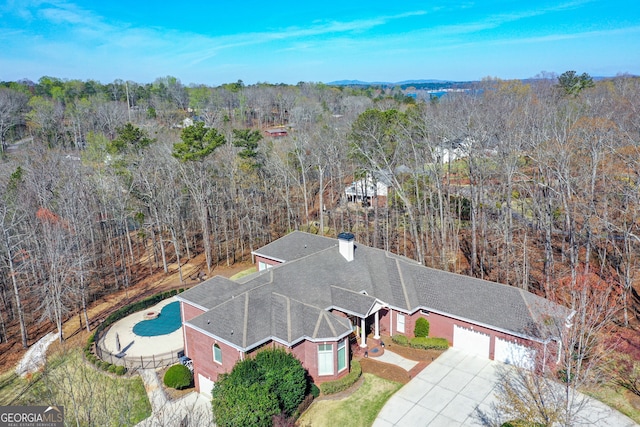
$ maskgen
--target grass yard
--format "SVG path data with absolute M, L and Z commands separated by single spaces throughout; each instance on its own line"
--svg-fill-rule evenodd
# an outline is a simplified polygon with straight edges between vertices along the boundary
M 249 268 L 239 272 L 234 275 L 230 277 L 230 280 L 236 280 L 254 273 L 258 271 L 257 267 L 253 266 Z
M 0 406 L 9 406 L 26 390 L 30 383 L 16 374 L 14 370 L 11 370 L 0 375 Z
M 0 376 L 0 404 L 5 405 L 17 397 L 13 404 L 46 406 L 51 405 L 63 405 L 65 409 L 65 419 L 67 423 L 78 425 L 132 426 L 151 415 L 151 407 L 141 378 L 137 376 L 132 378 L 110 375 L 98 370 L 83 360 L 80 348 L 67 349 L 50 356 L 46 367 L 43 372 L 35 374 L 29 381 L 6 373 Z M 18 397 L 22 390 L 26 391 Z
M 298 424 L 302 427 L 333 427 L 337 426 L 348 427 L 368 427 L 372 425 L 377 415 L 389 398 L 400 388 L 402 384 L 383 379 L 370 374 L 364 373 L 364 381 L 360 388 L 348 397 L 340 400 L 323 399 L 315 401 L 307 411 L 298 419 Z
M 640 398 L 622 387 L 603 386 L 593 390 L 589 390 L 586 394 L 600 401 L 624 414 L 635 421 L 635 422 L 640 424 Z

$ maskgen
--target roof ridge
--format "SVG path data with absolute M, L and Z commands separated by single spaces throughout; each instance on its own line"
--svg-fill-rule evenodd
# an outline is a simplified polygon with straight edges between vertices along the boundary
M 288 342 L 292 341 L 291 337 L 292 333 L 291 304 L 291 300 L 288 296 L 284 296 L 286 302 L 287 318 L 287 336 Z
M 325 319 L 334 337 L 335 336 L 337 335 L 335 328 L 333 324 L 328 317 L 328 313 L 329 314 L 326 310 L 322 310 L 321 315 L 323 317 L 325 317 Z
M 249 302 L 249 296 L 248 291 L 245 295 L 244 319 L 243 332 L 243 347 L 246 347 L 248 326 Z
M 396 258 L 395 261 L 396 266 L 397 270 L 400 280 L 400 285 L 401 285 L 407 308 L 411 309 L 411 305 L 405 284 L 405 283 L 402 271 L 400 267 L 400 260 Z

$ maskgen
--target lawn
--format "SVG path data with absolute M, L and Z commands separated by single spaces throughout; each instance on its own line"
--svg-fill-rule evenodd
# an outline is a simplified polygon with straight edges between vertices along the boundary
M 258 271 L 257 267 L 253 266 L 249 268 L 239 272 L 234 275 L 230 277 L 230 280 L 236 280 L 254 273 Z
M 344 399 L 336 400 L 324 399 L 315 401 L 307 411 L 298 419 L 298 424 L 302 427 L 333 427 L 337 426 L 350 427 L 368 427 L 372 425 L 377 415 L 389 398 L 400 388 L 402 384 L 390 381 L 365 373 L 363 384 L 352 394 Z
M 0 406 L 10 406 L 23 392 L 28 386 L 29 382 L 23 379 L 16 374 L 14 369 L 0 375 Z
M 78 425 L 132 426 L 151 415 L 151 407 L 141 378 L 137 376 L 132 378 L 115 376 L 99 371 L 83 360 L 81 351 L 78 347 L 60 351 L 50 356 L 43 372 L 36 374 L 30 379 L 26 380 L 7 373 L 0 376 L 0 404 L 6 405 L 17 396 L 16 390 L 25 390 L 12 405 L 64 405 L 66 423 Z
M 618 387 L 605 385 L 585 392 L 590 396 L 595 398 L 624 414 L 632 419 L 637 423 L 640 423 L 640 398 L 622 387 Z

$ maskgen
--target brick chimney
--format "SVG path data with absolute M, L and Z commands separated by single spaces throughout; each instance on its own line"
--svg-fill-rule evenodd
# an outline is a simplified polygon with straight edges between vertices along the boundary
M 351 233 L 343 232 L 338 235 L 339 247 L 339 251 L 342 256 L 349 262 L 354 261 L 355 245 L 355 236 Z

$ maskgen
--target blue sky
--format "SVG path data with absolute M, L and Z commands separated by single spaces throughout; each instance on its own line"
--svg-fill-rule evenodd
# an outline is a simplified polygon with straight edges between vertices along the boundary
M 216 85 L 241 79 L 247 84 L 262 82 L 278 83 L 323 82 L 345 79 L 372 81 L 399 81 L 413 79 L 477 80 L 489 75 L 506 79 L 531 77 L 542 71 L 561 73 L 567 70 L 587 72 L 593 76 L 611 76 L 621 73 L 640 74 L 640 2 L 636 0 L 537 0 L 526 2 L 515 0 L 349 1 L 296 2 L 240 1 L 172 2 L 137 0 L 76 1 L 72 0 L 10 0 L 0 3 L 0 80 L 37 79 L 44 75 L 70 79 L 94 79 L 106 83 L 119 79 L 144 83 L 169 75 L 179 78 L 184 84 L 197 83 Z

